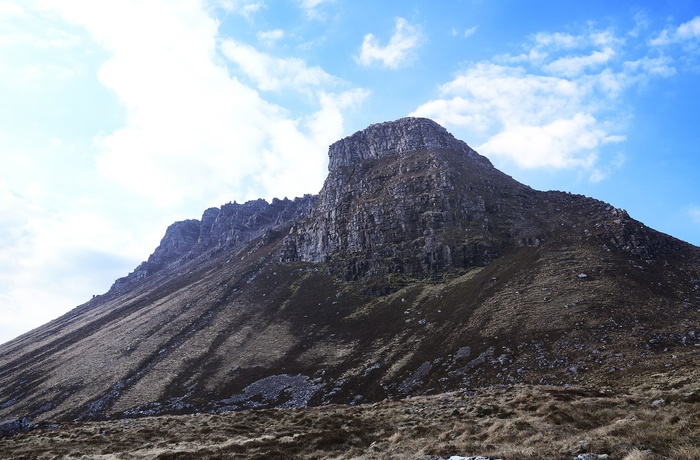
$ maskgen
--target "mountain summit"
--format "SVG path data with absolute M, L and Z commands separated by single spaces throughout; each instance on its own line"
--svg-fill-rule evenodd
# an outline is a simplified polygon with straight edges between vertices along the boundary
M 171 224 L 156 251 L 129 275 L 116 281 L 110 290 L 57 319 L 0 347 L 0 417 L 34 421 L 103 419 L 170 413 L 213 412 L 262 407 L 296 407 L 334 403 L 352 404 L 496 384 L 531 383 L 621 385 L 666 368 L 681 370 L 697 366 L 696 343 L 700 344 L 700 249 L 647 227 L 622 210 L 597 200 L 562 192 L 537 192 L 497 170 L 489 161 L 430 119 L 409 118 L 373 125 L 333 144 L 329 150 L 329 174 L 318 196 L 229 204 L 206 210 L 200 219 Z

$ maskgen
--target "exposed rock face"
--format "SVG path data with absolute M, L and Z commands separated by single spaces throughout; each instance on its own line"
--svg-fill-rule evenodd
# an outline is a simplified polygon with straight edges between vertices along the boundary
M 441 150 L 450 150 L 463 153 L 479 162 L 490 165 L 486 158 L 479 155 L 464 142 L 456 139 L 443 127 L 431 120 L 423 118 L 408 118 L 371 125 L 367 128 L 337 142 L 329 147 L 329 171 L 332 172 L 344 166 L 354 166 L 366 160 L 376 159 L 418 150 L 436 149 Z
M 309 194 L 301 198 L 280 200 L 275 198 L 269 203 L 262 199 L 247 202 L 243 204 L 229 203 L 219 208 L 209 208 L 203 214 L 201 221 L 193 219 L 177 222 L 169 226 L 159 245 L 151 256 L 126 277 L 116 281 L 111 290 L 119 291 L 135 282 L 159 271 L 165 267 L 184 262 L 204 253 L 226 249 L 235 253 L 239 249 L 255 239 L 261 238 L 265 244 L 271 238 L 276 237 L 287 230 L 289 225 L 306 214 L 317 199 Z
M 317 197 L 228 204 L 206 210 L 201 219 L 173 223 L 150 258 L 103 295 L 0 348 L 0 420 L 77 420 L 193 412 L 219 412 L 238 409 L 366 402 L 494 384 L 537 383 L 609 384 L 668 368 L 697 367 L 700 315 L 700 249 L 648 228 L 609 204 L 582 196 L 533 190 L 495 169 L 490 162 L 428 119 L 404 119 L 372 126 L 330 146 L 329 176 Z
M 487 264 L 495 259 L 503 248 L 498 233 L 507 232 L 520 225 L 510 215 L 495 226 L 492 217 L 503 211 L 502 207 L 511 199 L 519 201 L 532 191 L 495 169 L 490 162 L 431 120 L 416 118 L 405 118 L 392 123 L 377 124 L 333 144 L 329 150 L 329 175 L 319 195 L 318 204 L 305 221 L 295 225 L 285 243 L 284 260 L 293 260 L 331 263 L 333 272 L 348 280 L 367 278 L 390 273 L 430 276 L 449 270 L 464 269 Z
M 201 223 L 197 220 L 191 219 L 171 224 L 166 231 L 165 235 L 152 255 L 135 270 L 131 276 L 137 280 L 155 272 L 185 256 L 189 253 L 198 241 L 201 229 Z

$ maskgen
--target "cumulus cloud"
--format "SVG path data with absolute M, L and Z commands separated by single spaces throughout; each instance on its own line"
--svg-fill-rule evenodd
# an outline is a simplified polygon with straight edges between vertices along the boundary
M 385 67 L 394 69 L 409 62 L 414 57 L 413 53 L 415 49 L 420 43 L 421 33 L 419 28 L 410 24 L 406 19 L 400 17 L 396 19 L 394 32 L 387 45 L 382 46 L 377 39 L 372 33 L 365 35 L 359 54 L 356 58 L 357 63 L 367 66 L 377 62 Z
M 589 171 L 590 181 L 597 182 L 607 177 L 621 163 L 613 159 L 601 166 L 601 148 L 626 140 L 622 130 L 624 118 L 611 115 L 613 109 L 619 107 L 619 96 L 628 88 L 654 77 L 667 77 L 674 74 L 673 62 L 662 56 L 645 56 L 634 59 L 623 59 L 627 54 L 624 40 L 608 30 L 592 30 L 580 34 L 558 33 L 539 33 L 532 36 L 520 54 L 495 56 L 492 60 L 472 64 L 460 72 L 450 81 L 439 86 L 439 98 L 423 103 L 411 115 L 431 117 L 442 123 L 462 128 L 481 144 L 476 147 L 481 153 L 513 163 L 521 168 L 577 168 Z
M 152 2 L 146 11 L 140 2 L 122 2 L 111 7 L 88 2 L 78 7 L 63 6 L 55 8 L 65 17 L 88 28 L 93 38 L 112 54 L 99 71 L 100 80 L 118 96 L 127 111 L 125 127 L 96 139 L 100 151 L 97 161 L 99 171 L 130 190 L 150 198 L 160 205 L 174 205 L 184 202 L 226 203 L 231 197 L 273 197 L 265 185 L 283 183 L 289 187 L 284 194 L 295 195 L 318 191 L 324 177 L 323 171 L 278 181 L 275 175 L 282 174 L 283 168 L 267 169 L 271 163 L 290 165 L 289 156 L 324 165 L 326 147 L 342 133 L 342 117 L 334 117 L 335 123 L 321 132 L 313 126 L 319 119 L 316 113 L 330 110 L 315 93 L 326 93 L 340 81 L 317 67 L 309 67 L 301 59 L 275 58 L 232 40 L 225 40 L 217 47 L 217 21 L 193 3 Z M 257 91 L 278 91 L 282 89 L 305 91 L 310 95 L 310 111 L 291 117 L 284 109 L 263 99 Z M 219 52 L 238 65 L 234 70 L 222 66 L 218 57 Z M 256 88 L 243 84 L 242 77 L 250 79 Z M 293 142 L 280 142 L 281 137 L 298 139 Z M 158 23 L 158 33 L 154 33 L 153 23 Z
M 566 168 L 580 166 L 588 169 L 595 164 L 598 156 L 594 149 L 605 143 L 616 142 L 623 140 L 618 136 L 609 136 L 598 125 L 596 119 L 589 114 L 578 113 L 568 118 L 558 118 L 546 124 L 518 124 L 511 126 L 491 137 L 478 149 L 486 155 L 503 157 L 514 159 L 517 164 L 524 168 L 550 167 L 555 168 Z

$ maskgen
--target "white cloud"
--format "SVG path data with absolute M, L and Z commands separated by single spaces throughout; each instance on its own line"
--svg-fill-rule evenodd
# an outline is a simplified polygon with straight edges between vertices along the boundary
M 217 4 L 226 11 L 238 14 L 244 17 L 248 20 L 252 20 L 252 15 L 258 12 L 265 7 L 265 3 L 263 1 L 255 0 L 217 0 Z
M 700 15 L 687 22 L 680 25 L 677 29 L 674 34 L 677 39 L 682 40 L 686 40 L 695 38 L 700 37 Z
M 276 91 L 287 89 L 303 92 L 326 86 L 333 86 L 342 82 L 336 77 L 332 76 L 324 71 L 319 67 L 309 67 L 303 60 L 296 58 L 277 58 L 261 52 L 251 46 L 228 39 L 222 42 L 221 49 L 224 55 L 239 66 L 240 70 L 253 80 L 257 88 L 264 91 Z
M 670 57 L 662 56 L 653 58 L 646 56 L 645 57 L 632 61 L 628 61 L 623 64 L 623 71 L 625 75 L 629 75 L 632 80 L 639 81 L 643 80 L 649 76 L 670 77 L 678 73 L 673 65 L 673 61 Z
M 14 3 L 4 0 L 0 0 L 0 19 L 8 19 L 12 17 L 26 17 L 27 15 L 26 11 L 20 6 Z
M 32 17 L 27 10 L 8 2 L 1 2 L 0 7 L 0 51 L 2 55 L 0 62 L 0 93 L 8 88 L 27 91 L 40 91 L 41 84 L 49 80 L 69 78 L 80 72 L 82 64 L 79 60 L 67 61 L 61 58 L 64 52 L 81 44 L 81 39 L 77 34 L 65 28 L 55 26 L 48 20 L 42 17 L 36 18 Z M 41 61 L 28 58 L 39 54 L 46 57 Z M 10 104 L 5 95 L 0 94 L 5 106 Z
M 306 9 L 311 9 L 315 8 L 321 4 L 326 3 L 329 1 L 327 0 L 300 0 L 299 4 L 301 8 Z
M 623 48 L 625 41 L 609 31 L 593 31 L 576 35 L 564 33 L 539 33 L 532 36 L 522 54 L 496 56 L 491 60 L 473 64 L 439 87 L 439 98 L 423 103 L 411 115 L 431 117 L 441 123 L 462 128 L 478 143 L 476 147 L 481 153 L 513 163 L 521 168 L 577 168 L 589 171 L 591 181 L 601 181 L 616 169 L 615 160 L 601 167 L 603 147 L 625 141 L 625 136 L 619 132 L 624 124 L 624 114 L 612 115 L 619 107 L 619 95 L 632 85 L 643 83 L 653 77 L 667 77 L 676 72 L 668 58 L 643 56 L 633 60 L 623 60 L 629 54 Z
M 651 26 L 651 22 L 646 11 L 642 10 L 638 10 L 633 16 L 633 18 L 635 25 L 633 29 L 629 31 L 628 35 L 634 38 L 638 37 Z
M 611 48 L 606 47 L 602 50 L 597 50 L 588 55 L 563 57 L 555 60 L 542 67 L 548 72 L 557 75 L 562 75 L 568 77 L 572 77 L 583 74 L 588 68 L 593 68 L 607 64 L 615 56 L 615 51 Z
M 365 36 L 361 47 L 359 56 L 355 60 L 362 65 L 370 65 L 376 61 L 381 63 L 385 67 L 394 69 L 409 62 L 413 57 L 413 51 L 420 43 L 421 33 L 418 27 L 411 25 L 408 21 L 400 17 L 396 19 L 395 30 L 387 45 L 382 46 L 374 35 L 370 33 Z
M 610 177 L 614 171 L 621 169 L 624 164 L 626 160 L 625 155 L 619 151 L 607 164 L 596 166 L 591 172 L 589 176 L 589 181 L 592 183 L 598 183 L 603 181 Z M 621 141 L 625 139 L 620 139 Z
M 481 131 L 487 131 L 502 125 L 533 125 L 546 123 L 560 115 L 574 115 L 577 111 L 573 107 L 580 104 L 579 99 L 587 88 L 575 82 L 555 77 L 529 74 L 523 67 L 514 67 L 482 62 L 457 75 L 453 80 L 440 86 L 440 94 L 449 102 L 448 106 L 450 110 L 459 109 L 458 113 L 467 120 L 480 120 L 475 128 Z M 426 111 L 420 107 L 415 113 L 417 115 Z
M 50 28 L 40 31 L 34 31 L 30 32 L 25 30 L 12 32 L 7 34 L 0 35 L 0 47 L 23 45 L 28 45 L 39 49 L 60 48 L 74 46 L 79 43 L 79 37 L 66 31 L 54 28 Z
M 266 101 L 254 90 L 229 73 L 217 60 L 217 22 L 193 3 L 151 2 L 146 9 L 141 2 L 122 2 L 109 7 L 88 2 L 82 5 L 55 7 L 60 14 L 88 28 L 93 38 L 111 52 L 111 57 L 100 69 L 100 81 L 118 95 L 127 110 L 127 122 L 123 128 L 97 139 L 100 154 L 97 162 L 99 171 L 130 190 L 150 198 L 160 205 L 170 206 L 186 202 L 223 203 L 236 196 L 245 198 L 272 197 L 265 184 L 279 183 L 275 175 L 283 173 L 280 168 L 269 170 L 268 165 L 276 159 L 281 162 L 289 155 L 310 156 L 316 163 L 325 164 L 326 147 L 342 132 L 342 116 L 336 125 L 319 136 L 311 135 L 310 120 L 316 120 L 316 111 L 326 110 L 319 101 L 309 101 L 317 107 L 305 115 L 289 118 L 285 110 Z M 271 91 L 293 89 L 311 94 L 325 91 L 340 81 L 317 67 L 308 67 L 302 60 L 274 58 L 230 39 L 220 43 L 223 54 L 239 65 L 237 72 L 252 79 L 260 90 Z M 320 171 L 312 177 L 299 175 L 294 183 L 286 182 L 288 195 L 317 192 L 325 175 Z M 292 148 L 305 143 L 295 142 L 287 145 L 278 142 L 280 126 L 287 137 L 291 131 L 307 142 L 300 151 Z M 158 23 L 157 34 L 152 26 Z
M 463 30 L 465 31 L 459 32 L 456 28 L 452 28 L 452 35 L 455 36 L 461 35 L 462 37 L 467 38 L 471 36 L 477 31 L 478 27 L 479 26 L 473 26 L 473 27 Z
M 479 151 L 484 154 L 495 157 L 504 157 L 513 161 L 522 168 L 568 168 L 575 167 L 590 168 L 596 163 L 598 156 L 596 149 L 603 144 L 622 141 L 622 137 L 608 135 L 592 115 L 579 113 L 569 118 L 558 118 L 549 123 L 542 125 L 518 125 L 508 126 L 503 130 L 490 138 L 479 147 Z
M 656 38 L 649 41 L 652 46 L 660 46 L 678 43 L 683 43 L 695 39 L 700 38 L 700 16 L 697 16 L 687 22 L 686 22 L 675 28 L 671 27 L 663 30 Z
M 473 35 L 477 31 L 478 27 L 479 26 L 473 26 L 473 27 L 466 29 L 463 33 L 463 37 L 467 38 Z
M 307 16 L 312 19 L 323 19 L 324 15 L 319 11 L 319 6 L 323 4 L 332 2 L 334 0 L 299 0 L 298 4 L 300 8 L 304 10 Z
M 264 166 L 259 174 L 258 180 L 265 190 L 277 197 L 290 196 L 290 190 L 298 189 L 300 181 L 326 176 L 325 161 L 314 155 L 299 155 L 298 152 L 321 152 L 325 154 L 330 143 L 329 138 L 335 140 L 342 136 L 343 110 L 357 106 L 367 97 L 368 91 L 357 89 L 338 94 L 328 93 L 319 93 L 321 108 L 303 122 L 303 130 L 292 120 L 281 120 L 269 128 L 273 134 L 268 148 L 263 154 Z
M 261 31 L 257 33 L 258 40 L 268 45 L 272 45 L 285 37 L 285 31 L 281 29 L 274 29 L 267 31 Z
M 576 36 L 569 34 L 558 32 L 554 33 L 541 32 L 534 35 L 533 40 L 536 48 L 566 49 L 572 49 L 580 46 L 585 38 L 582 36 Z

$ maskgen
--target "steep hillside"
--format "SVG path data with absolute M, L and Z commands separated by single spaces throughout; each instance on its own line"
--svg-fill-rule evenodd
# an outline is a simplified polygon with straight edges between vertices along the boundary
M 0 347 L 0 419 L 83 420 L 269 407 L 298 407 L 333 403 L 354 404 L 496 384 L 524 383 L 630 385 L 660 370 L 682 371 L 697 366 L 700 340 L 700 249 L 646 227 L 615 207 L 584 196 L 533 190 L 495 169 L 490 162 L 430 120 L 410 118 L 371 126 L 329 147 L 329 175 L 318 196 L 227 205 L 205 211 L 201 219 L 174 223 L 150 258 L 108 291 L 64 316 Z

